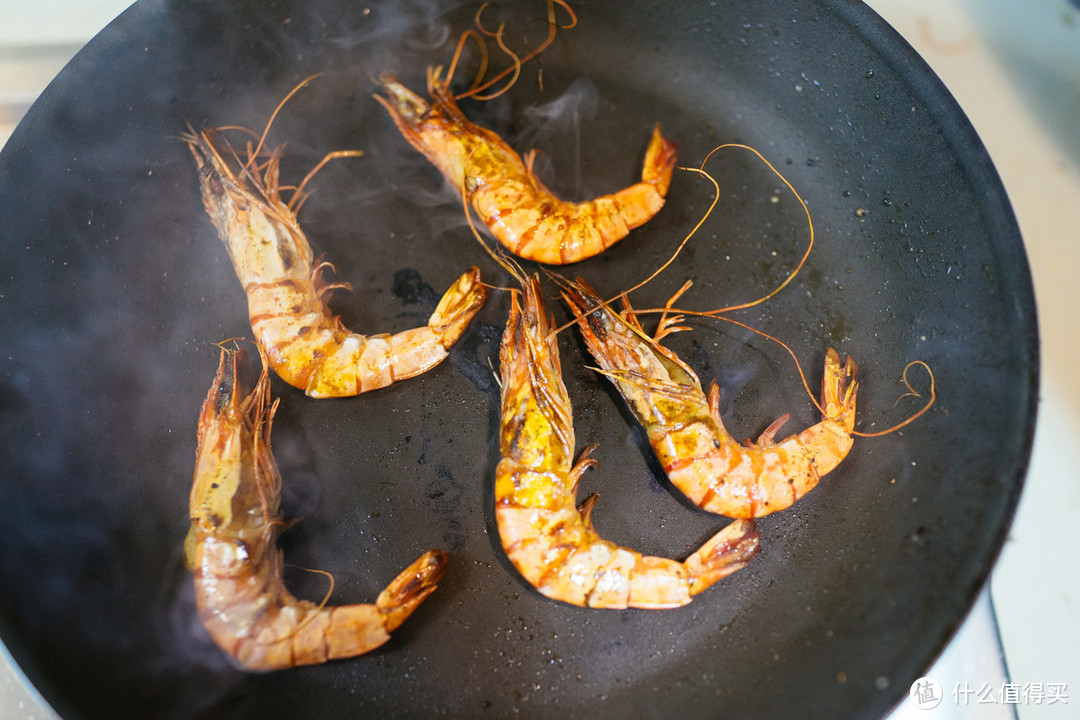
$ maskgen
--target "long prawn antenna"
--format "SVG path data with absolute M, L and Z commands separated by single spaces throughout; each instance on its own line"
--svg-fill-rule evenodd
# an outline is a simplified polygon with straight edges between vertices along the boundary
M 711 151 L 702 162 L 701 168 L 703 169 L 706 162 L 717 152 L 726 148 L 738 148 L 748 150 L 758 157 L 786 186 L 792 193 L 800 205 L 806 216 L 809 233 L 809 240 L 806 250 L 798 263 L 786 279 L 766 295 L 750 302 L 718 309 L 711 312 L 719 313 L 752 307 L 767 301 L 784 289 L 795 277 L 801 271 L 814 247 L 815 235 L 812 216 L 805 202 L 799 193 L 787 178 L 755 148 L 747 145 L 736 143 L 729 143 L 720 146 Z
M 910 362 L 905 366 L 900 379 L 908 390 L 898 398 L 894 406 L 906 397 L 914 397 L 919 398 L 924 397 L 913 388 L 908 379 L 908 373 L 912 366 L 918 365 L 924 368 L 928 374 L 930 379 L 929 398 L 923 407 L 905 420 L 885 430 L 869 433 L 853 431 L 853 435 L 869 438 L 878 437 L 890 434 L 901 429 L 915 420 L 930 409 L 936 400 L 935 378 L 932 370 L 928 364 L 921 360 L 915 360 Z
M 263 164 L 258 162 L 270 130 L 276 118 L 287 102 L 309 83 L 323 74 L 317 73 L 303 79 L 280 101 L 271 114 L 260 136 L 244 126 L 222 126 L 214 129 L 214 133 L 219 134 L 226 130 L 243 132 L 258 141 L 253 147 L 249 140 L 246 147 L 247 160 L 242 160 L 222 134 L 222 144 L 227 148 L 240 172 L 253 181 L 254 186 L 261 189 L 269 206 L 273 205 L 269 196 L 284 190 L 292 190 L 289 201 L 285 207 L 295 215 L 309 196 L 305 189 L 309 181 L 331 160 L 342 158 L 363 156 L 363 150 L 342 150 L 329 152 L 309 171 L 298 185 L 278 186 L 276 178 L 276 171 L 283 145 L 270 152 L 267 160 Z M 214 143 L 208 143 L 210 150 L 220 157 L 218 149 Z M 189 124 L 190 137 L 196 137 L 194 133 Z M 223 167 L 229 167 L 227 163 L 222 162 Z
M 290 91 L 279 103 L 271 114 L 260 136 L 250 129 L 242 126 L 231 125 L 218 127 L 217 131 L 233 130 L 245 133 L 258 140 L 257 144 L 253 147 L 249 141 L 247 145 L 247 161 L 240 164 L 244 170 L 257 174 L 260 172 L 257 160 L 262 151 L 270 130 L 277 116 L 287 102 L 301 89 L 314 79 L 322 75 L 322 73 L 316 73 L 305 78 L 296 85 Z
M 455 73 L 466 43 L 470 39 L 474 40 L 481 54 L 479 67 L 473 81 L 468 90 L 459 97 L 467 97 L 474 93 L 481 84 L 486 73 L 490 58 L 489 51 L 481 33 L 476 30 L 470 29 L 463 32 L 459 39 L 449 67 L 446 72 L 445 83 L 449 85 Z M 443 70 L 439 66 L 429 78 L 429 85 L 438 81 Z M 479 25 L 479 15 L 483 9 L 483 5 L 476 15 L 476 21 Z
M 697 173 L 712 183 L 714 190 L 714 197 L 709 207 L 698 222 L 682 240 L 668 259 L 642 281 L 614 296 L 604 303 L 605 307 L 610 302 L 623 297 L 649 283 L 672 264 L 690 240 L 706 221 L 714 209 L 719 199 L 719 185 L 713 176 L 705 170 L 705 166 L 714 154 L 726 149 L 741 149 L 751 152 L 773 172 L 793 194 L 806 215 L 809 232 L 809 242 L 799 262 L 785 280 L 763 297 L 745 303 L 716 309 L 710 312 L 718 314 L 735 310 L 748 308 L 764 303 L 777 294 L 791 282 L 804 266 L 814 246 L 815 236 L 812 217 L 804 200 L 789 180 L 768 160 L 756 149 L 751 146 L 739 143 L 725 143 L 715 148 L 707 154 L 698 168 L 679 167 L 683 170 Z
M 674 312 L 684 315 L 706 317 L 726 322 L 748 330 L 779 345 L 787 352 L 794 362 L 805 392 L 815 407 L 824 415 L 824 409 L 810 387 L 801 363 L 792 348 L 782 340 L 750 325 L 712 311 L 697 311 L 671 307 L 670 303 L 663 308 L 651 308 L 643 310 L 634 310 L 635 314 Z M 853 435 L 867 438 L 884 436 L 900 430 L 928 411 L 937 399 L 934 373 L 929 364 L 922 360 L 915 360 L 908 363 L 903 370 L 900 380 L 908 390 L 899 397 L 894 405 L 906 397 L 923 398 L 922 394 L 915 390 L 908 378 L 908 373 L 913 366 L 918 365 L 925 369 L 930 378 L 929 396 L 924 405 L 908 418 L 885 430 L 871 433 L 852 431 Z M 643 333 L 637 332 L 644 337 Z
M 653 280 L 673 263 L 688 243 L 709 218 L 719 201 L 720 189 L 718 181 L 704 168 L 712 156 L 721 150 L 733 148 L 747 150 L 756 156 L 789 188 L 806 214 L 810 236 L 808 245 L 798 264 L 785 280 L 766 295 L 750 302 L 716 309 L 703 314 L 719 314 L 735 310 L 749 308 L 766 302 L 787 286 L 802 269 L 814 246 L 815 237 L 812 217 L 804 200 L 787 178 L 755 148 L 741 143 L 726 143 L 715 148 L 707 154 L 698 168 L 680 167 L 681 170 L 696 173 L 708 180 L 713 187 L 713 198 L 709 206 L 695 225 L 682 239 L 670 257 L 644 279 L 631 287 L 601 302 L 601 306 L 611 309 L 611 303 L 617 300 L 626 298 L 632 292 L 644 286 Z M 566 324 L 553 331 L 558 332 L 577 321 L 576 317 Z M 640 314 L 655 312 L 667 312 L 663 310 L 651 309 L 636 312 Z M 680 295 L 688 288 L 684 286 L 676 295 Z M 680 310 L 668 308 L 676 313 Z
M 501 51 L 511 59 L 512 65 L 507 70 L 511 71 L 512 75 L 503 88 L 485 95 L 479 95 L 480 91 L 490 86 L 494 81 L 487 83 L 481 83 L 482 76 L 478 76 L 469 92 L 472 98 L 479 101 L 484 101 L 496 98 L 510 89 L 518 81 L 523 63 L 520 57 L 505 44 L 504 37 L 505 24 L 500 24 L 496 31 L 486 30 L 480 20 L 480 16 L 486 4 L 477 11 L 476 22 L 479 32 L 485 36 L 494 38 Z
M 315 175 L 320 170 L 331 160 L 349 157 L 361 157 L 364 153 L 360 150 L 341 150 L 328 153 L 308 172 L 300 183 L 294 188 L 287 206 L 290 211 L 297 214 L 309 195 L 304 192 L 304 189 L 307 184 Z
M 808 245 L 797 265 L 783 281 L 767 294 L 753 301 L 706 311 L 697 311 L 674 307 L 674 301 L 690 287 L 688 282 L 661 308 L 633 309 L 633 315 L 661 313 L 661 326 L 655 338 L 650 338 L 634 323 L 627 323 L 628 328 L 650 342 L 658 341 L 663 335 L 672 332 L 670 328 L 665 332 L 665 323 L 671 314 L 706 317 L 724 321 L 751 331 L 781 346 L 794 361 L 804 389 L 814 406 L 824 414 L 820 402 L 811 390 L 801 363 L 792 348 L 780 339 L 747 324 L 725 316 L 724 313 L 750 308 L 768 301 L 791 283 L 804 266 L 815 244 L 815 235 L 812 216 L 804 200 L 789 180 L 755 148 L 741 143 L 727 143 L 714 148 L 704 159 L 698 168 L 679 168 L 698 173 L 709 181 L 714 187 L 713 201 L 700 220 L 683 239 L 669 258 L 641 282 L 601 302 L 600 306 L 611 309 L 610 304 L 619 299 L 625 300 L 630 293 L 650 282 L 671 265 L 686 245 L 711 214 L 719 199 L 719 186 L 714 177 L 705 170 L 705 166 L 711 157 L 719 151 L 730 148 L 747 150 L 757 156 L 785 185 L 797 199 L 806 216 L 809 233 Z M 853 435 L 861 437 L 878 437 L 898 431 L 928 411 L 936 401 L 936 389 L 933 371 L 925 361 L 915 360 L 905 366 L 901 379 L 907 390 L 896 402 L 906 397 L 923 398 L 922 394 L 915 390 L 908 379 L 908 373 L 912 366 L 918 365 L 925 369 L 930 379 L 929 396 L 924 405 L 908 418 L 885 430 L 871 433 L 853 431 Z M 570 284 L 560 276 L 550 272 L 549 276 L 556 280 L 565 293 Z M 568 323 L 551 331 L 556 333 L 578 322 L 580 315 L 576 312 Z
M 566 0 L 547 0 L 547 17 L 548 33 L 545 39 L 535 48 L 523 56 L 519 56 L 506 45 L 504 39 L 505 24 L 500 24 L 496 30 L 489 30 L 480 19 L 488 3 L 484 3 L 478 10 L 475 16 L 476 29 L 466 30 L 460 38 L 444 81 L 448 86 L 458 65 L 464 46 L 470 38 L 475 41 L 480 48 L 481 56 L 480 68 L 468 90 L 455 96 L 453 100 L 459 100 L 467 97 L 482 101 L 490 100 L 506 92 L 517 82 L 523 65 L 544 52 L 554 41 L 558 30 L 570 29 L 577 25 L 577 16 Z M 489 53 L 484 38 L 493 38 L 501 51 L 511 59 L 511 65 L 489 79 L 483 80 L 489 64 Z M 505 79 L 509 74 L 510 78 L 502 88 L 483 95 L 482 93 Z M 569 17 L 568 21 L 560 24 L 557 9 L 562 9 Z
M 605 300 L 601 300 L 599 306 L 614 311 L 611 304 L 620 299 L 625 300 L 630 293 L 648 284 L 673 263 L 687 243 L 705 223 L 717 205 L 720 194 L 720 188 L 718 182 L 707 172 L 700 168 L 686 168 L 680 166 L 680 169 L 695 172 L 707 179 L 712 185 L 714 189 L 713 198 L 709 206 L 695 225 L 683 238 L 672 255 L 646 278 L 633 286 Z M 570 283 L 560 275 L 546 269 L 548 276 L 556 282 L 564 292 L 570 287 Z M 551 333 L 556 334 L 575 324 L 580 318 L 575 314 L 568 322 L 553 329 Z M 678 292 L 678 296 L 685 292 L 686 286 Z
M 249 161 L 252 161 L 259 156 L 269 132 L 277 116 L 286 103 L 301 89 L 314 79 L 322 75 L 322 73 L 316 73 L 305 78 L 298 83 L 279 103 L 268 120 L 253 152 L 250 153 Z

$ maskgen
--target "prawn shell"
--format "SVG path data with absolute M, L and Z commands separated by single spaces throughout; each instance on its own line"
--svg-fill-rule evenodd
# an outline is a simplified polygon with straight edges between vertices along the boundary
M 522 280 L 522 292 L 512 291 L 509 317 L 500 350 L 502 405 L 500 421 L 500 458 L 495 477 L 495 516 L 502 547 L 520 575 L 544 596 L 576 606 L 615 609 L 627 608 L 666 609 L 689 604 L 693 595 L 739 569 L 757 552 L 756 536 L 746 533 L 736 536 L 725 530 L 709 541 L 685 562 L 645 555 L 602 538 L 590 522 L 596 495 L 578 507 L 576 497 L 580 475 L 595 464 L 591 447 L 582 452 L 577 464 L 573 464 L 574 433 L 570 400 L 562 378 L 558 350 L 543 303 L 538 276 Z

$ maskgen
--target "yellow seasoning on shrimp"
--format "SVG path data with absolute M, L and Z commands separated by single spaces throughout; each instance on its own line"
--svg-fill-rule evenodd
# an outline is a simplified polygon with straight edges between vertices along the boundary
M 435 71 L 429 72 L 428 85 L 430 104 L 388 75 L 381 82 L 387 97 L 377 96 L 406 140 L 436 166 L 464 197 L 502 245 L 519 257 L 549 264 L 571 264 L 597 255 L 655 216 L 665 203 L 678 152 L 678 145 L 663 137 L 657 124 L 654 129 L 645 156 L 640 182 L 614 193 L 576 204 L 558 199 L 533 173 L 534 150 L 524 160 L 495 133 L 468 121 L 457 105 L 446 81 Z
M 822 422 L 776 443 L 774 436 L 791 416 L 786 414 L 770 425 L 756 441 L 740 445 L 725 429 L 719 413 L 719 388 L 713 381 L 707 398 L 695 373 L 672 351 L 658 344 L 663 335 L 686 328 L 673 326 L 681 317 L 667 318 L 653 338 L 645 333 L 627 299 L 621 315 L 606 307 L 588 284 L 580 278 L 575 282 L 566 281 L 563 297 L 574 313 L 587 346 L 603 372 L 617 387 L 634 415 L 645 428 L 652 447 L 672 483 L 702 509 L 734 518 L 755 518 L 787 508 L 812 489 L 845 458 L 853 444 L 858 367 L 850 356 L 844 364 L 832 348 L 826 354 L 821 396 Z
M 184 136 L 199 168 L 200 189 L 205 208 L 226 247 L 236 273 L 247 295 L 249 316 L 256 342 L 266 351 L 272 368 L 283 380 L 316 398 L 355 396 L 425 372 L 442 362 L 487 297 L 476 266 L 463 273 L 444 295 L 426 325 L 393 334 L 364 335 L 348 331 L 323 302 L 323 295 L 335 288 L 349 288 L 345 283 L 327 284 L 321 273 L 332 266 L 328 263 L 313 264 L 312 250 L 294 214 L 303 182 L 287 204 L 279 196 L 280 147 L 267 158 L 260 174 L 255 157 L 243 163 L 220 132 L 210 128 Z
M 265 354 L 262 373 L 248 395 L 237 374 L 247 359 L 243 351 L 223 348 L 217 372 L 206 398 L 199 421 L 196 467 L 190 498 L 191 527 L 185 545 L 186 564 L 193 573 L 199 617 L 217 645 L 245 670 L 268 671 L 356 656 L 384 644 L 396 628 L 434 591 L 447 563 L 442 550 L 430 550 L 399 574 L 379 595 L 374 604 L 330 606 L 296 598 L 283 586 L 282 555 L 275 541 L 284 524 L 280 515 L 281 480 L 270 446 L 271 425 L 277 402 L 271 402 Z
M 760 537 L 749 519 L 731 522 L 682 562 L 643 554 L 599 537 L 590 520 L 596 494 L 578 506 L 576 500 L 578 482 L 584 471 L 595 464 L 590 447 L 573 463 L 575 441 L 571 403 L 562 379 L 558 348 L 544 307 L 538 277 L 534 276 L 522 282 L 522 291 L 512 291 L 510 313 L 499 353 L 502 382 L 500 438 L 501 459 L 496 470 L 495 513 L 502 546 L 517 570 L 544 596 L 570 604 L 589 607 L 662 609 L 683 606 L 716 582 L 745 566 L 758 550 Z

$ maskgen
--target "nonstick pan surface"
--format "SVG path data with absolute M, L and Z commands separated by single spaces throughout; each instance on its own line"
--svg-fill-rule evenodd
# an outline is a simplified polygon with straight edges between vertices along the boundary
M 371 601 L 385 583 L 428 548 L 443 547 L 452 558 L 442 584 L 386 646 L 356 659 L 259 676 L 233 670 L 199 624 L 183 555 L 199 408 L 216 368 L 219 341 L 250 336 L 244 295 L 199 200 L 194 164 L 179 137 L 187 124 L 262 128 L 276 104 L 305 76 L 322 73 L 286 105 L 270 132 L 270 144 L 286 143 L 282 182 L 297 182 L 327 151 L 360 148 L 365 157 L 334 161 L 316 176 L 299 217 L 312 243 L 356 289 L 333 295 L 332 306 L 350 328 L 370 334 L 422 324 L 442 291 L 472 263 L 494 284 L 510 283 L 470 236 L 459 204 L 436 171 L 407 146 L 371 96 L 383 71 L 421 91 L 427 65 L 446 63 L 478 4 L 312 2 L 171 2 L 141 0 L 83 49 L 34 105 L 0 156 L 0 636 L 29 678 L 64 718 L 537 717 L 566 713 L 592 717 L 879 718 L 903 696 L 961 623 L 1000 549 L 1020 492 L 1032 438 L 1038 367 L 1033 291 L 1017 226 L 991 161 L 955 102 L 914 52 L 864 5 L 848 2 L 575 3 L 579 17 L 502 98 L 462 108 L 521 149 L 540 148 L 537 170 L 556 192 L 580 200 L 635 181 L 649 131 L 658 120 L 692 167 L 721 142 L 743 142 L 758 148 L 800 190 L 813 216 L 816 244 L 802 273 L 772 301 L 732 316 L 788 342 L 816 386 L 827 347 L 855 357 L 861 368 L 860 431 L 882 430 L 918 408 L 897 380 L 908 361 L 931 365 L 939 398 L 932 410 L 899 433 L 857 441 L 848 459 L 793 508 L 760 520 L 761 556 L 684 608 L 665 612 L 584 610 L 544 599 L 518 576 L 499 548 L 492 503 L 498 417 L 497 352 L 508 296 L 496 291 L 446 362 L 423 376 L 359 398 L 317 402 L 274 379 L 281 405 L 272 438 L 285 483 L 287 581 L 297 594 L 318 601 L 326 579 L 297 568 L 326 569 L 336 580 L 332 603 Z M 706 166 L 721 185 L 718 208 L 672 266 L 632 298 L 639 307 L 661 305 L 687 278 L 695 281 L 680 306 L 706 310 L 758 298 L 789 274 L 809 242 L 806 217 L 782 183 L 746 150 L 726 150 Z M 600 467 L 584 476 L 580 496 L 600 491 L 594 521 L 603 536 L 648 553 L 682 558 L 726 521 L 689 506 L 663 478 L 640 432 L 571 329 L 559 338 L 580 448 L 598 442 Z M 789 356 L 777 345 L 735 325 L 695 320 L 669 343 L 708 381 L 719 381 L 724 422 L 736 437 L 754 437 L 783 412 L 794 412 L 788 433 L 817 421 Z M 665 260 L 709 205 L 712 187 L 696 173 L 678 171 L 663 212 L 606 254 L 570 268 L 609 295 L 635 283 Z M 506 20 L 508 43 L 533 44 L 547 32 L 539 2 L 485 10 L 488 27 Z M 910 378 L 925 395 L 930 380 L 915 369 Z M 551 312 L 567 317 L 548 284 Z

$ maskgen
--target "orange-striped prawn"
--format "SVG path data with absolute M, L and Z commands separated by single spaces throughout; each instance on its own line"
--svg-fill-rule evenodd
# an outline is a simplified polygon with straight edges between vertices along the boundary
M 190 500 L 191 526 L 185 548 L 188 566 L 193 572 L 199 617 L 218 646 L 243 668 L 254 671 L 267 671 L 355 656 L 369 651 L 388 641 L 390 632 L 400 625 L 436 587 L 447 561 L 441 550 L 430 550 L 397 576 L 379 595 L 375 603 L 331 607 L 296 598 L 285 588 L 282 577 L 282 554 L 275 541 L 283 525 L 279 509 L 281 480 L 270 446 L 270 429 L 277 402 L 271 402 L 265 356 L 261 374 L 252 391 L 247 395 L 238 374 L 247 359 L 243 350 L 223 349 L 216 375 L 203 406 L 199 422 L 197 460 Z
M 247 296 L 251 326 L 257 343 L 266 351 L 272 367 L 281 378 L 315 398 L 354 396 L 423 373 L 441 362 L 483 303 L 487 293 L 476 266 L 461 275 L 440 300 L 427 325 L 394 334 L 363 335 L 349 332 L 323 302 L 325 292 L 348 284 L 327 284 L 321 275 L 330 263 L 314 265 L 310 245 L 296 219 L 295 210 L 302 197 L 302 182 L 287 204 L 280 198 L 278 178 L 281 147 L 271 153 L 260 171 L 256 152 L 244 163 L 219 131 L 209 128 L 197 134 L 192 131 L 184 135 L 198 166 L 201 195 L 207 212 L 224 243 Z
M 562 377 L 558 348 L 544 306 L 537 276 L 523 282 L 521 291 L 512 291 L 510 312 L 500 351 L 502 384 L 500 440 L 501 458 L 496 470 L 495 513 L 502 546 L 518 571 L 545 596 L 581 607 L 661 609 L 689 604 L 695 595 L 744 566 L 758 550 L 759 538 L 751 520 L 737 520 L 724 528 L 682 562 L 642 554 L 599 537 L 590 520 L 596 495 L 576 506 L 577 482 L 585 470 L 596 464 L 587 448 L 574 464 L 575 439 L 571 404 Z
M 776 420 L 754 441 L 742 446 L 727 433 L 719 413 L 719 389 L 714 380 L 706 396 L 695 373 L 675 353 L 657 342 L 665 335 L 686 328 L 674 326 L 681 318 L 664 316 L 654 338 L 646 334 L 624 295 L 624 311 L 619 315 L 606 306 L 587 283 L 579 278 L 576 282 L 564 281 L 563 297 L 572 310 L 589 349 L 605 375 L 615 384 L 637 419 L 645 427 L 651 445 L 672 483 L 702 509 L 734 518 L 752 518 L 785 509 L 817 485 L 821 477 L 835 468 L 852 448 L 857 389 L 857 366 L 850 356 L 843 365 L 833 348 L 826 353 L 821 395 L 822 422 L 776 443 L 774 436 L 790 417 L 790 413 Z
M 459 192 L 502 245 L 517 256 L 548 264 L 574 263 L 599 254 L 656 215 L 664 205 L 679 147 L 661 135 L 659 123 L 655 126 L 646 152 L 640 181 L 617 192 L 575 204 L 557 198 L 533 172 L 535 149 L 522 158 L 494 132 L 467 121 L 449 87 L 461 46 L 445 78 L 439 68 L 429 68 L 427 81 L 430 103 L 387 74 L 381 82 L 385 97 L 376 95 L 405 139 L 431 162 Z M 491 82 L 475 85 L 462 96 L 475 96 L 478 90 L 489 86 Z M 553 4 L 549 3 L 549 23 L 554 33 L 555 23 Z M 477 18 L 482 33 L 498 37 L 502 48 L 501 34 L 484 31 Z M 527 57 L 532 57 L 545 47 L 546 43 Z M 558 4 L 573 15 L 565 2 Z M 520 69 L 521 60 L 515 59 L 515 68 Z

